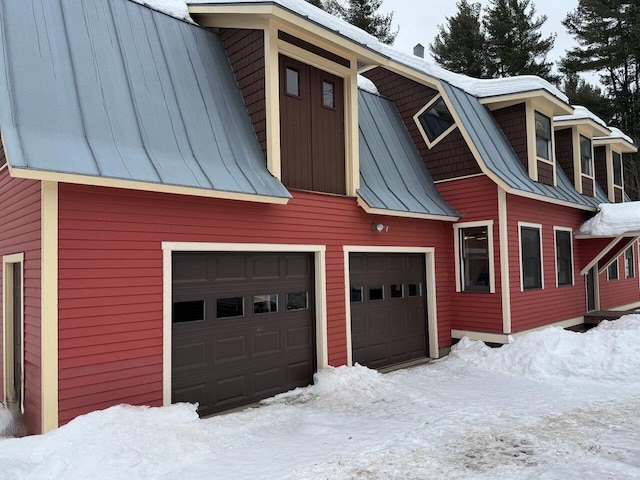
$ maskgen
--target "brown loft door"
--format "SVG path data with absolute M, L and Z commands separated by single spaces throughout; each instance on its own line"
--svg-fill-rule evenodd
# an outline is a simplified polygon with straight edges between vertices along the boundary
M 346 194 L 345 161 L 344 111 L 344 90 L 343 79 L 303 63 L 280 55 L 280 113 L 282 177 L 284 185 L 293 188 L 340 194 Z

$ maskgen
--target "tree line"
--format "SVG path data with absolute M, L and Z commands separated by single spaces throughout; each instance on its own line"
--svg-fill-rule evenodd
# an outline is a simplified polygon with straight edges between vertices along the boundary
M 457 12 L 438 27 L 438 33 L 428 48 L 434 60 L 448 70 L 479 78 L 500 78 L 518 75 L 537 75 L 558 86 L 568 96 L 570 104 L 586 106 L 610 125 L 618 127 L 639 144 L 640 136 L 640 2 L 616 0 L 580 0 L 575 10 L 568 13 L 562 23 L 577 44 L 555 65 L 546 58 L 554 45 L 555 35 L 543 36 L 541 28 L 547 20 L 546 15 L 538 15 L 533 0 L 490 0 L 484 9 L 480 3 L 467 0 L 457 0 Z M 384 43 L 392 44 L 398 32 L 392 29 L 393 14 L 376 14 L 383 0 L 306 0 L 340 17 L 379 38 Z M 640 199 L 640 154 L 625 155 L 625 187 L 632 199 Z M 587 72 L 598 75 L 601 86 L 588 83 L 580 75 Z

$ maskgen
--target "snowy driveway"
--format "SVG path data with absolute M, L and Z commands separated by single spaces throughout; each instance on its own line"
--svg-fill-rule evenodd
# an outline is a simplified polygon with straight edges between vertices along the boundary
M 115 479 L 447 479 L 640 479 L 640 316 L 635 315 L 582 334 L 553 329 L 528 335 L 501 349 L 490 350 L 480 343 L 463 341 L 446 360 L 385 375 L 360 367 L 331 369 L 320 372 L 317 385 L 281 395 L 262 407 L 200 421 L 190 404 L 151 409 L 121 406 L 87 415 L 58 430 L 42 436 L 0 441 L 0 479 Z

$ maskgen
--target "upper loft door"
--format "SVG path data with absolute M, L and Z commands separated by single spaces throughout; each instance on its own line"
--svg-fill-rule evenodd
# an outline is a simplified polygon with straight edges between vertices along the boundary
M 344 91 L 344 83 L 342 78 L 280 54 L 280 115 L 282 180 L 286 187 L 345 195 L 346 191 L 345 158 Z

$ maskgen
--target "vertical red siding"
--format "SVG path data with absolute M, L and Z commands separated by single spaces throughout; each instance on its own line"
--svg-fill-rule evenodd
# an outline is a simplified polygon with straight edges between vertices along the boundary
M 584 240 L 573 239 L 574 262 L 573 269 L 575 286 L 556 286 L 555 245 L 554 226 L 559 227 L 571 228 L 574 233 L 586 217 L 586 213 L 576 209 L 541 202 L 512 195 L 507 195 L 509 250 L 509 263 L 511 290 L 512 331 L 517 332 L 551 323 L 581 316 L 586 312 L 586 294 L 584 276 L 579 275 L 583 255 L 581 251 Z M 521 291 L 520 280 L 519 236 L 518 221 L 538 224 L 542 225 L 544 289 Z
M 618 257 L 618 280 L 608 280 L 606 271 L 599 276 L 600 308 L 604 310 L 608 309 L 612 309 L 634 303 L 640 301 L 640 288 L 638 266 L 638 243 L 634 243 L 634 277 L 627 279 L 625 276 L 625 263 L 624 254 Z
M 41 301 L 41 202 L 40 183 L 36 181 L 17 179 L 11 179 L 7 168 L 0 170 L 0 256 L 24 253 L 24 338 L 25 414 L 29 432 L 40 433 L 41 429 L 41 317 L 40 305 Z M 4 338 L 0 342 L 0 391 L 4 398 L 2 373 L 4 370 L 2 366 Z M 0 295 L 0 311 L 4 310 L 2 295 Z M 0 292 L 3 291 L 2 279 L 0 274 Z
M 438 301 L 439 345 L 450 345 L 450 302 L 445 294 L 453 289 L 451 227 L 449 222 L 373 216 L 365 214 L 353 198 L 296 192 L 289 204 L 285 206 L 196 198 L 61 184 L 59 195 L 59 268 L 60 422 L 65 423 L 79 414 L 121 402 L 158 405 L 162 402 L 162 241 L 256 243 L 326 244 L 327 303 L 329 362 L 336 366 L 346 362 L 346 337 L 343 245 L 435 246 Z M 371 222 L 380 222 L 390 226 L 388 233 L 378 233 L 371 229 Z
M 438 189 L 443 197 L 457 210 L 465 213 L 460 222 L 488 221 L 493 219 L 493 244 L 495 281 L 496 289 L 495 293 L 466 292 L 455 292 L 455 282 L 452 291 L 452 300 L 455 306 L 452 316 L 452 328 L 457 329 L 499 333 L 503 332 L 501 285 L 500 270 L 501 266 L 499 245 L 498 200 L 498 187 L 484 175 L 460 180 L 438 183 Z M 449 238 L 453 249 L 454 237 L 454 231 L 451 227 Z M 454 263 L 448 266 L 454 276 Z

